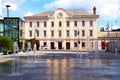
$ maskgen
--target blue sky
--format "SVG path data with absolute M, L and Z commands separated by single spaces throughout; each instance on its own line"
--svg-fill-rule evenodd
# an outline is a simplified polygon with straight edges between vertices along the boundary
M 91 13 L 92 13 L 92 10 L 93 6 L 96 6 L 97 10 L 97 14 L 101 16 L 100 17 L 99 28 L 104 27 L 106 27 L 108 22 L 109 22 L 110 26 L 111 27 L 116 26 L 120 28 L 120 0 L 2 0 L 2 16 L 5 17 L 6 17 L 6 9 L 5 5 L 8 4 L 12 7 L 9 8 L 10 12 L 10 17 L 19 17 L 23 18 L 25 16 L 38 13 L 46 11 L 53 11 L 57 8 L 63 8 L 67 10 L 74 10 L 85 11 Z

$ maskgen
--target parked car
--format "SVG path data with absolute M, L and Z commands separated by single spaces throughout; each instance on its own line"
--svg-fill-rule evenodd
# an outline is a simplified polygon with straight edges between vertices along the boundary
M 48 49 L 48 46 L 41 46 L 41 49 Z

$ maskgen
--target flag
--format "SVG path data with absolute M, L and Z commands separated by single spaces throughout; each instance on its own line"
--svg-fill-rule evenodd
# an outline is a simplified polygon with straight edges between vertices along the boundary
M 109 31 L 109 21 L 106 28 L 106 31 Z

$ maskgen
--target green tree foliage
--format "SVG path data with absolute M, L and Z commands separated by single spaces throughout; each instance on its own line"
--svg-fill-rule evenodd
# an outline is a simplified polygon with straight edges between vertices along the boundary
M 101 27 L 100 31 L 105 31 L 104 28 L 105 27 Z
M 35 38 L 34 38 L 30 40 L 31 44 L 31 46 L 32 50 L 33 50 L 35 42 Z
M 26 39 L 24 45 L 25 43 L 25 50 L 27 50 L 28 46 L 27 44 L 28 42 Z
M 11 38 L 4 36 L 0 36 L 0 46 L 7 50 L 13 50 L 13 40 Z

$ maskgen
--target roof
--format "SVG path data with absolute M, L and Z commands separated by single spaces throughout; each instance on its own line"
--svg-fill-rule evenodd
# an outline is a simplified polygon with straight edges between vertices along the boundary
M 19 17 L 4 17 L 4 21 L 6 19 L 17 19 L 24 22 L 24 20 Z
M 118 38 L 120 39 L 120 32 L 118 31 L 115 32 L 111 31 L 109 32 L 98 32 L 98 39 L 102 39 L 111 38 L 115 39 Z
M 55 10 L 61 10 L 59 9 L 63 10 L 69 15 L 73 17 L 84 16 L 93 16 L 91 17 L 95 16 L 93 17 L 98 17 L 98 15 L 95 15 L 91 13 L 80 11 L 67 11 L 63 9 L 59 8 Z M 54 11 L 50 11 L 48 12 L 44 12 L 36 14 L 30 16 L 26 16 L 23 18 L 48 18 L 50 16 L 54 15 Z

